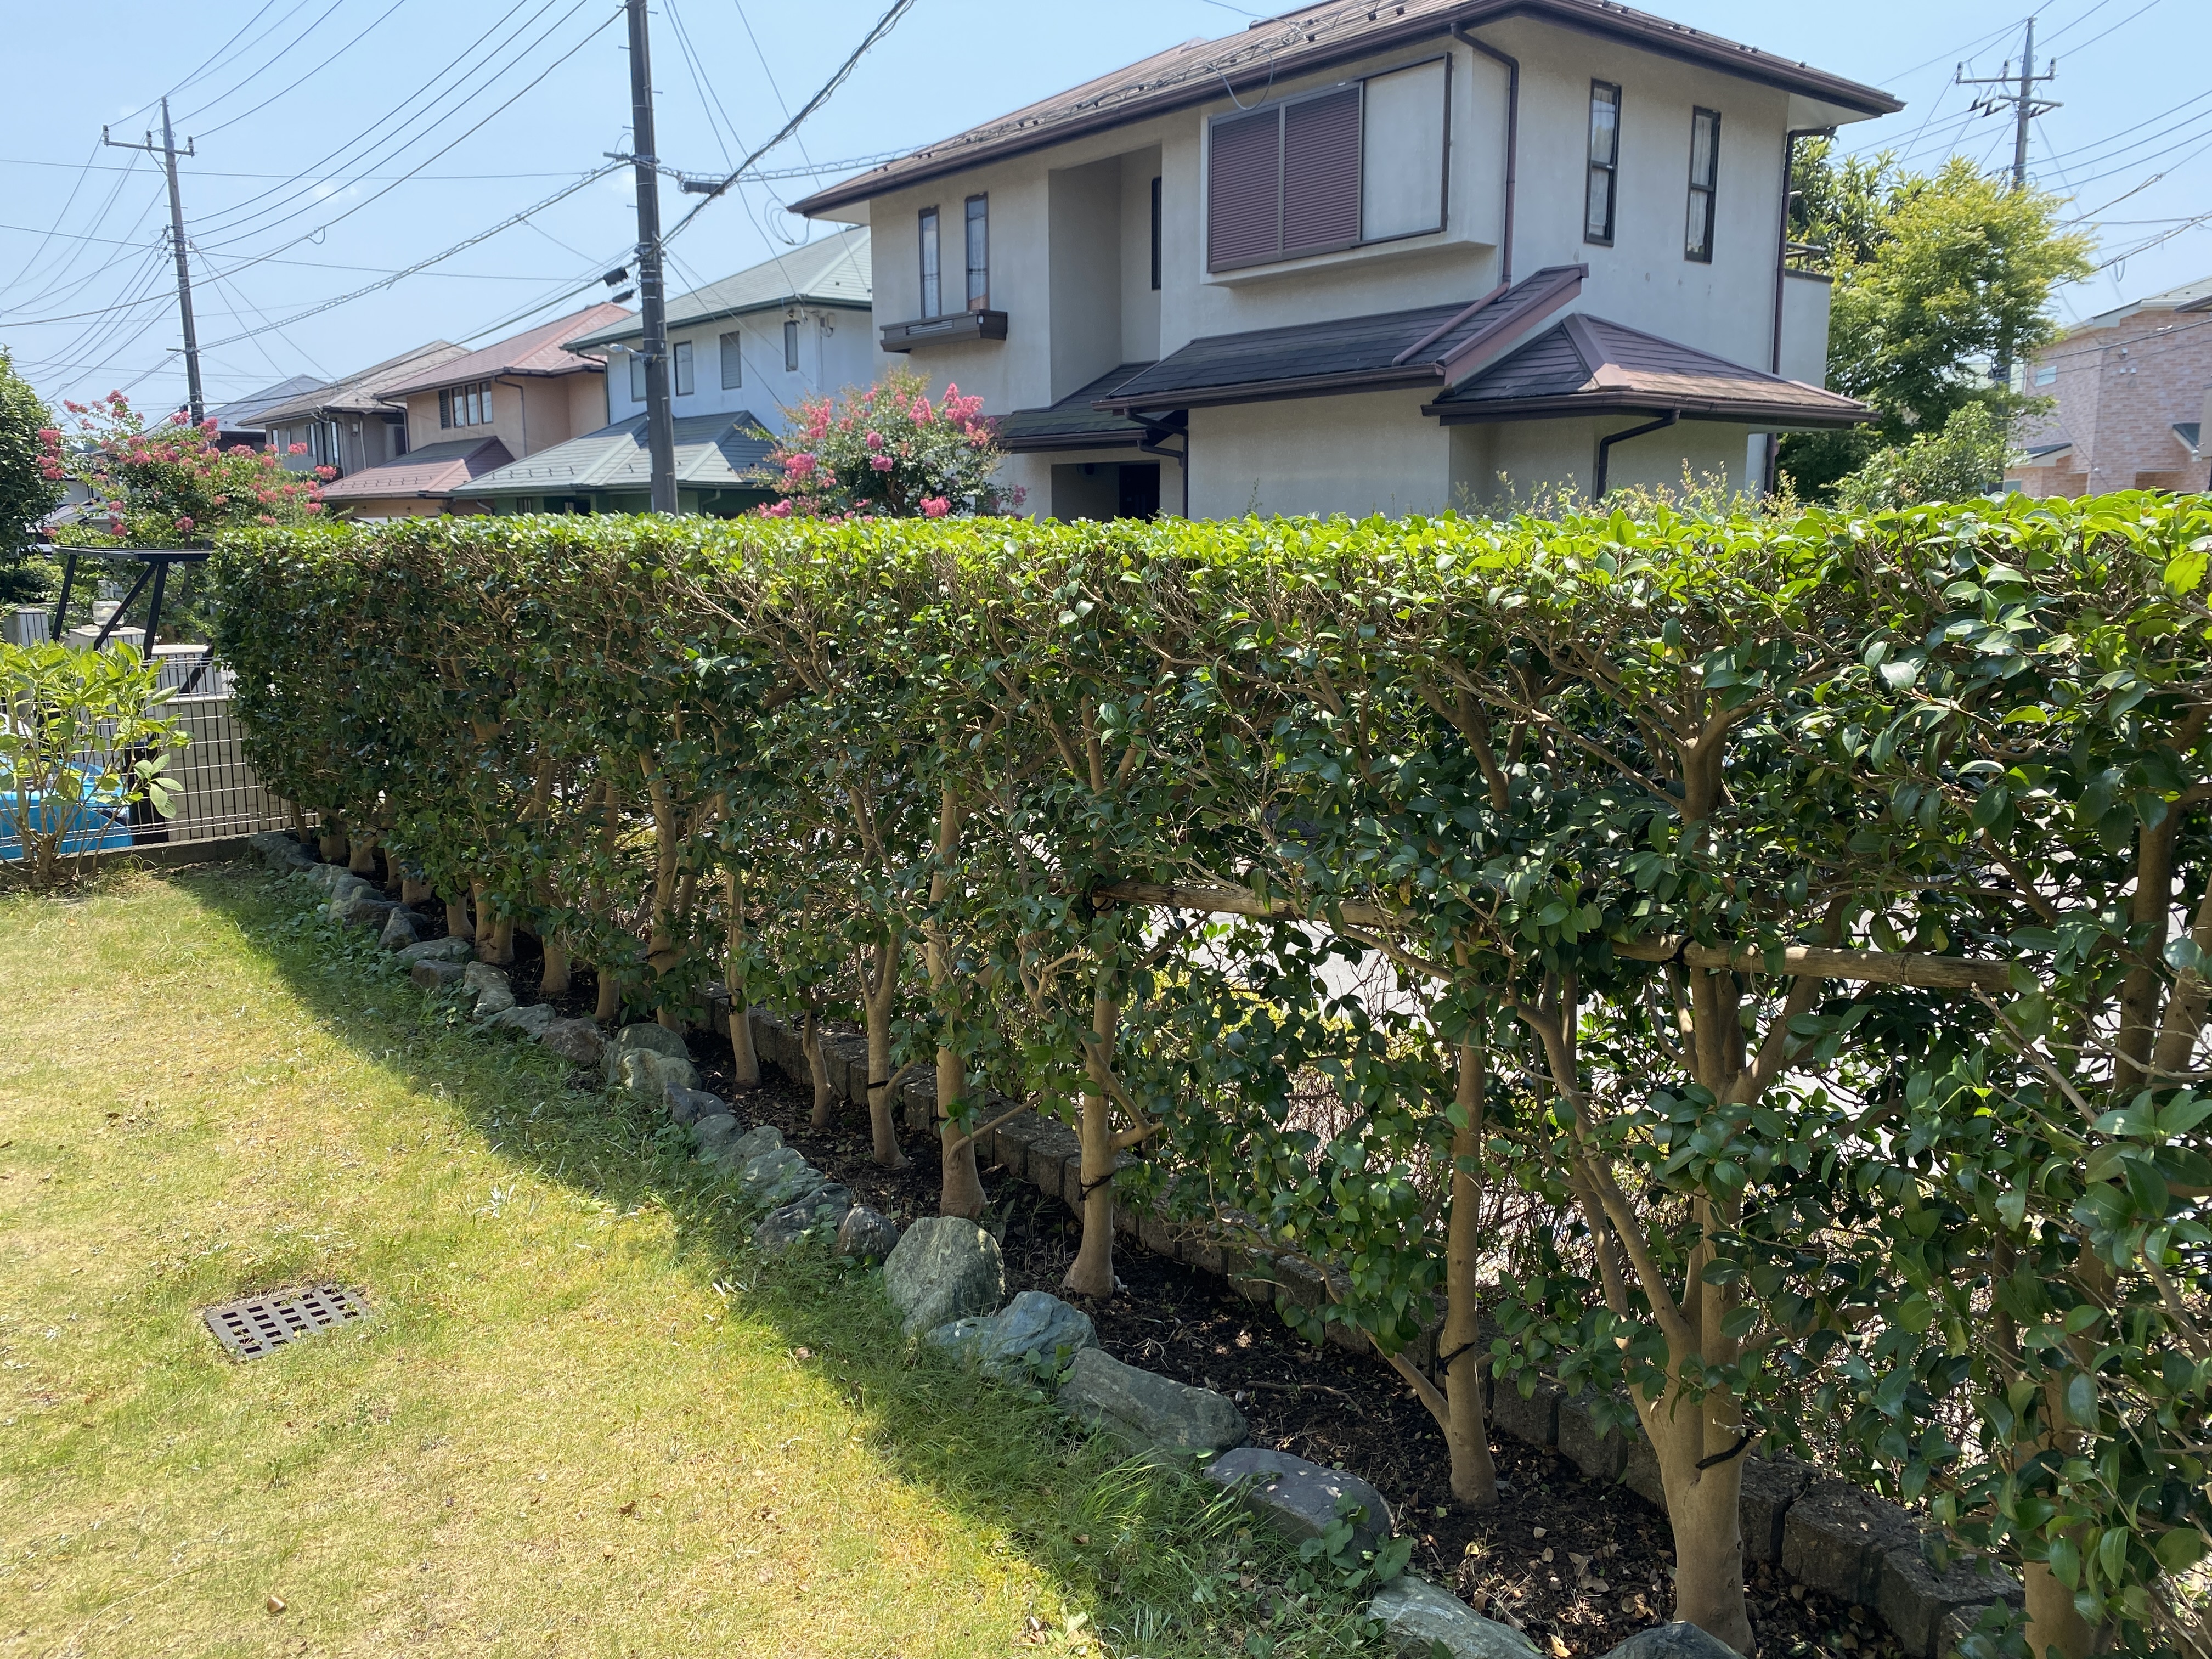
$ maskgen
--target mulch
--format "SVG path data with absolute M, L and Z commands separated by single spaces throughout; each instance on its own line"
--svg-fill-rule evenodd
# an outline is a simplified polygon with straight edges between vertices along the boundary
M 1252 1443 L 1359 1474 L 1385 1495 L 1424 1574 L 1451 1587 L 1478 1612 L 1516 1625 L 1554 1659 L 1595 1659 L 1638 1631 L 1672 1618 L 1672 1535 L 1664 1516 L 1626 1487 L 1590 1480 L 1551 1450 L 1493 1436 L 1501 1501 L 1488 1512 L 1462 1510 L 1449 1494 L 1448 1452 L 1441 1432 L 1413 1393 L 1377 1359 L 1307 1345 L 1270 1308 L 1244 1300 L 1223 1280 L 1116 1239 L 1116 1272 L 1124 1289 L 1110 1300 L 1069 1297 L 1091 1317 L 1103 1348 L 1127 1363 L 1231 1395 L 1249 1420 Z M 768 1066 L 765 1086 L 737 1102 L 743 1120 L 775 1125 L 788 1145 L 900 1224 L 938 1212 L 939 1168 L 933 1142 L 901 1129 L 910 1164 L 895 1171 L 874 1164 L 865 1112 L 842 1101 L 828 1130 L 810 1126 L 811 1092 Z M 1746 1588 L 1762 1655 L 1902 1659 L 1902 1650 L 1873 1614 L 1753 1564 Z M 1012 1291 L 1036 1289 L 1057 1294 L 1075 1254 L 1080 1223 L 1065 1204 L 992 1167 L 983 1171 Z M 688 1040 L 704 1087 L 732 1097 L 729 1047 L 703 1031 Z M 597 989 L 589 969 L 579 966 L 556 1008 L 563 1018 L 592 1013 Z M 525 935 L 511 971 L 519 998 L 536 1001 L 539 953 Z M 444 933 L 442 912 L 434 910 L 426 939 Z

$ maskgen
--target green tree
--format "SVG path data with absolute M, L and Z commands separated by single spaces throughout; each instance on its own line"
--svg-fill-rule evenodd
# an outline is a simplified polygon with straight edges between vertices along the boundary
M 2008 424 L 2000 410 L 1986 400 L 1976 399 L 1954 410 L 1939 431 L 1917 433 L 1904 447 L 1885 447 L 1835 486 L 1837 504 L 1851 512 L 1875 512 L 1935 502 L 1961 501 L 1991 491 L 2001 480 L 2009 447 Z
M 1932 175 L 1907 173 L 1887 152 L 1869 161 L 1834 156 L 1824 141 L 1805 153 L 1798 175 L 1792 234 L 1828 248 L 1835 281 L 1829 337 L 1829 388 L 1870 403 L 1881 416 L 1873 426 L 1844 432 L 1802 434 L 1784 440 L 1784 464 L 1802 493 L 1816 500 L 1831 498 L 1840 479 L 1864 465 L 1879 449 L 1905 445 L 1917 432 L 1940 432 L 1954 411 L 1971 402 L 1986 402 L 2007 422 L 2020 412 L 2022 400 L 1984 379 L 1975 366 L 1981 361 L 2016 362 L 2056 333 L 2045 307 L 2055 288 L 2088 275 L 2089 238 L 2058 228 L 2059 199 L 2038 190 L 2014 191 L 2008 181 L 1954 155 Z
M 27 382 L 16 372 L 5 349 L 0 349 L 0 605 L 33 601 L 46 593 L 52 571 L 46 562 L 31 560 L 24 550 L 34 536 L 40 523 L 63 499 L 63 485 L 46 464 L 40 434 L 51 428 L 51 414 Z

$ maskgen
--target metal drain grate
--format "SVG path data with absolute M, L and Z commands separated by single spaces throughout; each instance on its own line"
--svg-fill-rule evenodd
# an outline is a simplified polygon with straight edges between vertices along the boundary
M 243 1360 L 261 1357 L 283 1346 L 324 1329 L 369 1317 L 371 1310 L 358 1292 L 332 1285 L 297 1290 L 274 1291 L 209 1308 L 202 1313 L 208 1328 L 234 1358 Z

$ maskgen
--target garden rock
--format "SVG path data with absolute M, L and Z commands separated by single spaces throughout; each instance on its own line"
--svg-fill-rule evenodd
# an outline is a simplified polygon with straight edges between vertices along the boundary
M 927 1341 L 970 1357 L 984 1371 L 1000 1376 L 1024 1375 L 1045 1381 L 1056 1379 L 1079 1352 L 1097 1346 L 1095 1330 L 1088 1316 L 1048 1292 L 1031 1291 L 1018 1293 L 1005 1309 L 994 1316 L 964 1317 L 930 1330 Z
M 1616 1425 L 1600 1431 L 1594 1414 L 1597 1401 L 1571 1396 L 1560 1401 L 1557 1416 L 1556 1444 L 1559 1455 L 1577 1466 L 1587 1478 L 1610 1482 L 1620 1481 L 1628 1463 L 1637 1434 Z M 1616 1402 L 1626 1407 L 1626 1400 Z
M 897 1244 L 900 1236 L 896 1224 L 883 1213 L 867 1206 L 857 1205 L 841 1221 L 836 1237 L 836 1252 L 840 1255 L 864 1261 L 885 1258 Z
M 555 1011 L 549 1004 L 511 1007 L 493 1014 L 483 1022 L 486 1028 L 520 1032 L 526 1037 L 535 1038 L 554 1022 Z
M 730 1108 L 720 1097 L 708 1091 L 671 1085 L 664 1091 L 664 1098 L 672 1121 L 680 1125 L 690 1125 L 712 1116 L 729 1115 Z
M 1190 1387 L 1127 1364 L 1093 1347 L 1079 1352 L 1057 1395 L 1058 1405 L 1078 1420 L 1102 1430 L 1132 1449 L 1199 1453 L 1224 1450 L 1242 1443 L 1249 1432 L 1244 1419 L 1230 1401 L 1213 1390 Z
M 781 1147 L 783 1143 L 780 1131 L 772 1125 L 763 1124 L 741 1135 L 729 1146 L 729 1153 L 741 1164 Z
M 342 890 L 332 900 L 329 912 L 333 920 L 348 926 L 382 926 L 398 908 L 397 902 L 380 897 L 374 887 L 363 884 L 349 890 Z
M 963 1316 L 995 1312 L 1005 1297 L 1005 1268 L 998 1242 L 975 1223 L 960 1217 L 931 1217 L 914 1222 L 889 1255 L 884 1267 L 885 1288 L 908 1334 L 928 1331 Z
M 392 910 L 387 917 L 379 938 L 379 945 L 386 950 L 397 951 L 418 942 L 420 918 L 410 910 L 400 908 Z
M 691 1142 L 703 1160 L 727 1162 L 730 1146 L 744 1135 L 743 1127 L 732 1115 L 724 1112 L 696 1120 L 690 1127 Z
M 1243 1499 L 1261 1523 L 1294 1543 L 1321 1536 L 1339 1517 L 1339 1502 L 1347 1499 L 1361 1507 L 1364 1514 L 1352 1524 L 1354 1553 L 1377 1551 L 1389 1537 L 1394 1523 L 1386 1501 L 1376 1488 L 1358 1477 L 1276 1450 L 1243 1447 L 1225 1453 L 1206 1468 L 1204 1478 L 1226 1488 L 1242 1488 Z
M 832 1237 L 854 1205 L 851 1189 L 834 1182 L 823 1186 L 811 1195 L 771 1212 L 754 1231 L 754 1242 L 765 1251 L 778 1254 L 810 1236 Z
M 1740 1659 L 1734 1650 L 1693 1623 L 1675 1621 L 1640 1631 L 1608 1651 L 1602 1659 Z
M 1559 1413 L 1564 1393 L 1556 1384 L 1540 1377 L 1535 1379 L 1532 1393 L 1523 1398 L 1518 1377 L 1504 1377 L 1498 1381 L 1492 1407 L 1492 1418 L 1503 1431 L 1531 1445 L 1549 1447 L 1557 1444 Z
M 649 1049 L 633 1049 L 618 1054 L 617 1087 L 637 1098 L 658 1104 L 665 1101 L 668 1088 L 695 1089 L 699 1079 L 696 1069 L 687 1058 L 676 1058 Z
M 689 1060 L 689 1048 L 681 1035 L 653 1023 L 636 1023 L 623 1027 L 606 1047 L 604 1062 L 607 1083 L 617 1084 L 622 1079 L 621 1061 L 624 1056 L 635 1052 L 650 1052 L 672 1059 Z
M 1525 1635 L 1506 1625 L 1480 1617 L 1455 1595 L 1425 1582 L 1403 1575 L 1382 1589 L 1369 1604 L 1368 1617 L 1383 1623 L 1395 1652 L 1404 1659 L 1431 1659 L 1439 1648 L 1452 1659 L 1538 1659 L 1538 1650 Z
M 577 1066 L 592 1067 L 599 1064 L 605 1042 L 595 1024 L 587 1018 L 555 1019 L 537 1034 L 538 1042 Z
M 433 990 L 459 982 L 465 970 L 459 963 L 427 957 L 415 962 L 409 969 L 409 976 L 415 984 Z
M 780 1147 L 749 1158 L 739 1171 L 738 1185 L 746 1200 L 761 1209 L 776 1209 L 809 1197 L 829 1183 L 828 1177 L 806 1163 L 803 1157 L 792 1148 Z
M 473 946 L 468 939 L 449 937 L 403 946 L 398 952 L 399 961 L 409 963 L 427 960 L 451 963 L 465 963 L 473 958 Z
M 507 976 L 497 969 L 483 963 L 470 963 L 465 965 L 461 979 L 463 988 L 475 996 L 475 1012 L 479 1018 L 499 1013 L 515 1006 L 516 1000 Z

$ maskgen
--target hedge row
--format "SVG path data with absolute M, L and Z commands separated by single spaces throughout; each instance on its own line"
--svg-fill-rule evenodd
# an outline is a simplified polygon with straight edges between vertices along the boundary
M 876 1155 L 900 1159 L 891 1102 L 905 1067 L 935 1067 L 947 1212 L 981 1209 L 971 1134 L 991 1089 L 1064 1113 L 1081 1134 L 1085 1231 L 1071 1288 L 1111 1293 L 1113 1195 L 1243 1224 L 1330 1286 L 1308 1322 L 1349 1322 L 1396 1354 L 1443 1310 L 1435 1377 L 1400 1362 L 1444 1429 L 1463 1499 L 1492 1498 L 1480 1374 L 1628 1394 L 1656 1450 L 1678 1547 L 1678 1612 L 1746 1651 L 1736 1455 L 1758 1434 L 1839 1461 L 2026 1573 L 2033 1650 L 2159 1644 L 2207 1540 L 2206 1079 L 2200 1054 L 2212 940 L 2212 504 L 2138 495 L 1846 516 L 1058 525 L 496 519 L 259 533 L 220 551 L 221 631 L 254 763 L 282 793 L 414 866 L 496 958 L 519 927 L 544 940 L 549 984 L 590 963 L 602 1012 L 697 1020 L 710 994 L 865 1026 Z M 1477 1346 L 1476 1286 L 1491 1280 L 1498 1339 Z

